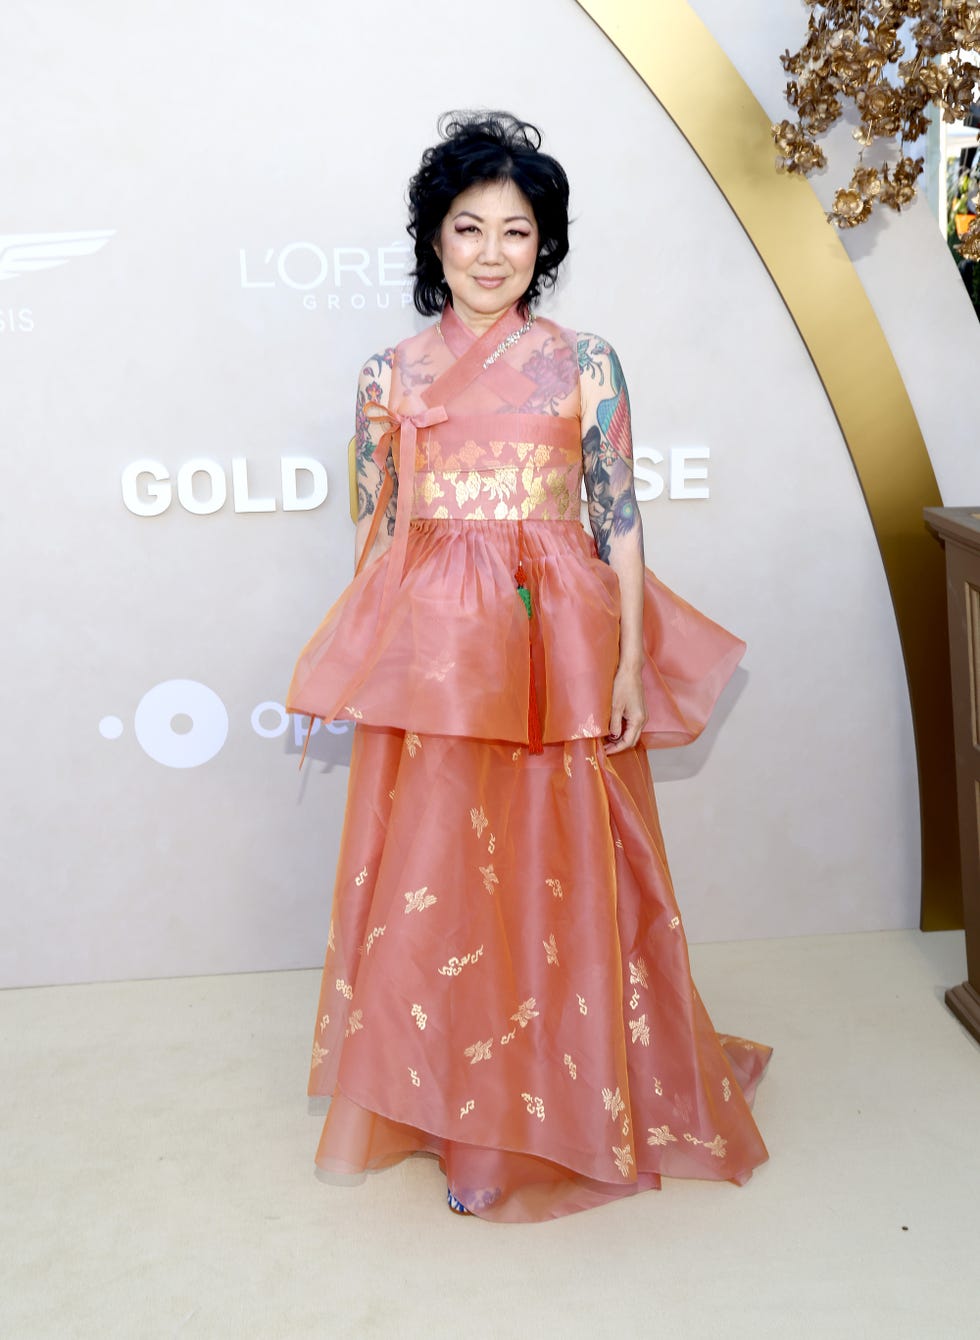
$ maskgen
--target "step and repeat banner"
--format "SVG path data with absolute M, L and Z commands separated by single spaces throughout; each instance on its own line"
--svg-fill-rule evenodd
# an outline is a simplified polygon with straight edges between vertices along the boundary
M 283 700 L 296 654 L 351 575 L 353 539 L 346 464 L 357 376 L 364 359 L 421 326 L 410 302 L 404 190 L 443 110 L 502 106 L 538 123 L 572 180 L 572 250 L 560 289 L 542 308 L 565 324 L 600 333 L 617 347 L 630 384 L 648 562 L 670 586 L 748 640 L 749 652 L 706 735 L 691 748 L 652 756 L 678 895 L 693 941 L 914 926 L 918 916 L 918 819 L 913 742 L 901 655 L 880 558 L 848 454 L 807 353 L 739 224 L 661 108 L 574 0 L 497 0 L 493 41 L 475 41 L 470 11 L 378 1 L 367 22 L 351 5 L 67 2 L 7 7 L 0 87 L 8 126 L 0 239 L 5 675 L 4 842 L 0 985 L 20 985 L 300 967 L 322 962 L 352 737 L 345 722 L 315 730 L 301 773 L 302 725 L 284 714 Z M 891 333 L 943 485 L 960 489 L 964 472 L 932 368 L 903 344 L 891 280 L 918 247 L 930 278 L 918 310 L 961 332 L 950 355 L 974 366 L 980 338 L 926 210 L 901 241 L 891 227 L 857 263 Z M 756 5 L 751 49 L 721 1 L 696 7 L 770 103 L 784 82 L 776 58 L 801 21 L 796 3 Z

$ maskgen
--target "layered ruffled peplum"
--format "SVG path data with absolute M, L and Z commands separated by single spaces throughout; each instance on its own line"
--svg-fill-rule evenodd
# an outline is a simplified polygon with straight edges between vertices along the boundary
M 382 622 L 378 619 L 389 554 L 368 565 L 340 597 L 300 656 L 287 699 L 291 711 L 329 720 L 340 718 L 423 733 L 527 744 L 528 736 L 529 624 L 513 578 L 518 554 L 516 525 L 505 521 L 413 520 L 398 592 Z M 531 648 L 544 742 L 605 736 L 619 648 L 619 594 L 617 576 L 597 558 L 591 537 L 575 522 L 524 522 L 524 566 L 532 599 Z M 641 742 L 647 749 L 686 744 L 698 736 L 745 649 L 743 643 L 681 599 L 647 571 L 644 622 L 644 687 L 649 719 Z

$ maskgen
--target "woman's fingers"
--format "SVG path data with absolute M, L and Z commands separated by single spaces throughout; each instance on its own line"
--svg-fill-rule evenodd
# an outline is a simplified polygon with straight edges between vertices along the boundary
M 606 739 L 610 742 L 617 741 L 621 738 L 626 724 L 624 711 L 622 707 L 617 706 L 614 700 L 610 715 L 609 727 Z
M 639 701 L 618 706 L 615 702 L 611 713 L 609 733 L 604 746 L 607 754 L 617 753 L 635 746 L 639 739 L 646 720 L 645 706 L 641 696 Z

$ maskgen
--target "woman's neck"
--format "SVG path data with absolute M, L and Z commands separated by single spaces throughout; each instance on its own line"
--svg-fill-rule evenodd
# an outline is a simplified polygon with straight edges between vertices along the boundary
M 482 336 L 504 316 L 511 309 L 513 303 L 489 313 L 480 312 L 470 308 L 465 302 L 454 301 L 451 305 L 452 310 L 462 325 L 478 338 Z

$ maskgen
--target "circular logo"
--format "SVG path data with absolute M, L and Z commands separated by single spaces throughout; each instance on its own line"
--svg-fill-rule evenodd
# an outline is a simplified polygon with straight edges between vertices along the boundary
M 135 712 L 134 729 L 138 742 L 148 756 L 164 766 L 181 769 L 197 767 L 209 761 L 221 750 L 228 736 L 229 720 L 227 710 L 219 696 L 206 685 L 194 680 L 176 679 L 157 684 L 142 697 Z

